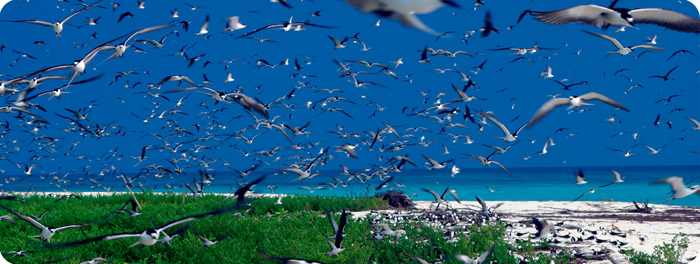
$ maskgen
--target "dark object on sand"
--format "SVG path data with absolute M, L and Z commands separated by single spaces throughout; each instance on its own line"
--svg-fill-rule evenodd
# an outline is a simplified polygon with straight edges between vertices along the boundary
M 635 201 L 633 201 L 634 205 L 635 205 L 635 209 L 632 209 L 631 212 L 649 213 L 653 213 L 652 212 L 653 207 L 649 207 L 648 201 L 646 201 L 640 205 Z
M 405 209 L 412 209 L 415 203 L 413 201 L 409 196 L 401 191 L 387 191 L 387 192 L 375 195 L 375 197 L 388 201 L 389 206 L 396 208 Z

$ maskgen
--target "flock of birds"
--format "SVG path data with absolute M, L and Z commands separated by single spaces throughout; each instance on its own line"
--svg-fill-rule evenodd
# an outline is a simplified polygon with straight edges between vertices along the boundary
M 533 79 L 553 81 L 567 92 L 589 85 L 589 81 L 554 80 L 560 73 L 550 65 L 570 44 L 560 47 L 506 47 L 489 43 L 489 39 L 524 26 L 526 16 L 551 25 L 578 23 L 602 28 L 607 34 L 590 31 L 591 45 L 604 46 L 603 38 L 616 46 L 609 54 L 629 55 L 667 52 L 659 44 L 664 38 L 648 37 L 648 43 L 626 47 L 611 32 L 634 28 L 645 31 L 661 28 L 690 35 L 700 33 L 700 20 L 674 11 L 657 8 L 626 9 L 617 7 L 617 0 L 606 6 L 587 4 L 551 11 L 523 10 L 515 25 L 499 29 L 502 19 L 491 14 L 480 0 L 466 11 L 486 18 L 464 33 L 438 33 L 419 19 L 417 15 L 431 13 L 446 5 L 463 10 L 468 3 L 445 0 L 345 0 L 360 11 L 374 14 L 382 19 L 393 19 L 424 32 L 437 44 L 421 45 L 414 54 L 404 54 L 390 62 L 338 58 L 332 53 L 353 49 L 369 53 L 380 49 L 361 33 L 338 38 L 340 25 L 315 22 L 331 11 L 318 10 L 299 16 L 297 4 L 308 8 L 314 3 L 277 0 L 260 7 L 298 12 L 287 20 L 253 28 L 250 23 L 260 10 L 239 11 L 237 16 L 212 19 L 209 8 L 174 2 L 172 10 L 149 10 L 146 0 L 128 4 L 97 0 L 92 3 L 58 3 L 60 8 L 80 7 L 74 12 L 55 12 L 60 20 L 27 16 L 22 20 L 1 20 L 6 27 L 26 27 L 36 39 L 32 44 L 60 53 L 80 54 L 76 61 L 49 66 L 41 60 L 51 60 L 28 52 L 27 44 L 2 44 L 0 52 L 17 55 L 0 85 L 0 95 L 8 103 L 0 109 L 5 116 L 0 137 L 7 141 L 0 143 L 0 175 L 24 174 L 19 177 L 4 177 L 4 184 L 25 182 L 29 191 L 44 191 L 47 187 L 66 190 L 82 185 L 100 191 L 114 187 L 101 184 L 105 177 L 122 179 L 127 188 L 147 188 L 144 182 L 162 180 L 158 191 L 172 191 L 187 182 L 193 170 L 200 174 L 188 187 L 196 197 L 207 185 L 216 184 L 216 171 L 236 171 L 240 191 L 255 185 L 246 178 L 257 170 L 269 170 L 277 174 L 292 175 L 296 182 L 323 175 L 321 169 L 337 163 L 343 170 L 322 187 L 302 187 L 311 192 L 320 188 L 339 188 L 353 183 L 384 182 L 375 189 L 401 188 L 400 176 L 404 166 L 432 170 L 450 169 L 453 177 L 465 171 L 457 166 L 458 159 L 473 159 L 485 166 L 497 165 L 506 175 L 512 175 L 501 158 L 526 145 L 521 133 L 534 133 L 545 142 L 542 150 L 516 159 L 526 161 L 552 151 L 555 136 L 562 141 L 575 140 L 580 132 L 563 126 L 545 135 L 536 129 L 561 106 L 567 106 L 568 119 L 582 119 L 591 110 L 615 112 L 605 123 L 621 125 L 617 110 L 638 111 L 624 106 L 630 100 L 606 87 L 564 98 L 558 94 L 538 103 L 528 120 L 519 121 L 520 114 L 508 122 L 500 113 L 515 109 L 517 100 L 538 100 L 534 98 L 512 98 L 499 105 L 509 88 L 487 92 L 485 75 L 508 71 L 510 66 L 530 62 L 523 70 L 547 61 L 546 70 Z M 685 95 L 675 93 L 655 102 L 676 107 L 667 113 L 649 113 L 648 127 L 672 130 L 676 146 L 692 140 L 700 126 L 692 111 L 672 104 Z M 653 90 L 651 81 L 673 84 L 680 73 L 695 65 L 680 64 L 641 83 L 632 70 L 622 67 L 604 78 L 624 78 L 633 84 L 623 95 L 628 95 L 636 86 Z M 308 50 L 312 54 L 290 55 L 279 62 L 263 50 L 295 49 L 294 43 L 308 41 L 285 36 L 323 31 L 326 51 Z M 138 244 L 153 245 L 164 230 L 193 220 L 232 210 L 227 208 L 208 213 L 186 217 L 140 234 L 113 234 L 78 243 L 138 236 Z M 240 58 L 214 57 L 215 48 L 197 49 L 215 42 L 255 44 L 260 54 Z M 682 177 L 670 177 L 657 182 L 670 184 L 674 194 L 669 200 L 700 193 L 700 186 L 685 187 Z M 48 241 L 55 231 L 84 225 L 51 228 L 8 207 L 2 208 L 42 231 L 39 238 Z M 513 51 L 513 59 L 499 70 L 490 56 L 467 68 L 473 58 L 505 50 Z M 434 46 L 446 42 L 466 43 L 467 50 L 475 41 L 492 45 L 484 51 L 450 51 Z M 610 148 L 628 158 L 642 140 L 637 141 L 638 132 L 619 130 L 616 135 L 631 134 L 635 143 L 628 151 Z M 341 252 L 342 235 L 336 227 L 335 242 L 328 240 L 335 255 Z M 697 57 L 691 50 L 683 49 L 673 52 L 666 61 L 683 56 Z M 128 22 L 149 15 L 142 11 L 154 12 L 149 25 Z M 86 29 L 110 23 L 111 30 L 84 34 Z M 263 86 L 268 81 L 290 83 L 292 88 Z M 666 147 L 652 146 L 643 144 L 653 156 Z M 399 102 L 397 93 L 405 93 L 405 98 L 418 98 L 413 102 Z M 106 69 L 120 68 L 106 83 Z M 408 156 L 420 152 L 425 166 Z M 447 192 L 440 195 L 426 189 L 441 204 Z M 49 43 L 74 46 L 54 51 Z M 423 69 L 441 78 L 405 69 Z M 213 30 L 214 22 L 223 19 L 223 27 Z M 360 164 L 365 169 L 349 168 L 345 163 Z M 49 34 L 36 25 L 52 28 L 54 34 Z M 261 252 L 263 256 L 286 263 L 288 259 L 270 257 Z M 450 86 L 438 87 L 433 83 L 452 82 Z M 215 73 L 223 76 L 218 80 L 208 79 Z M 581 171 L 576 184 L 585 183 Z M 484 145 L 466 150 L 464 145 Z M 170 14 L 163 20 L 156 12 Z M 543 57 L 532 55 L 557 51 Z M 592 106 L 593 100 L 607 104 Z M 136 169 L 136 176 L 124 175 Z M 688 42 L 688 49 L 698 44 Z M 499 144 L 490 143 L 497 136 Z M 274 192 L 274 182 L 267 186 Z M 613 183 L 622 181 L 619 174 Z

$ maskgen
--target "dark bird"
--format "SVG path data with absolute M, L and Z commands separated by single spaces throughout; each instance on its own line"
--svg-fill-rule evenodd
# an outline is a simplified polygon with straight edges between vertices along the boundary
M 673 78 L 669 78 L 669 75 L 680 66 L 676 66 L 670 70 L 663 76 L 657 75 L 651 76 L 648 78 L 659 78 L 663 80 L 664 81 L 673 80 Z
M 133 17 L 134 15 L 134 14 L 130 12 L 126 12 L 122 14 L 121 14 L 117 22 L 118 23 L 120 23 L 124 18 L 129 17 Z
M 491 32 L 498 33 L 499 33 L 499 29 L 495 28 L 493 25 L 493 20 L 490 11 L 486 11 L 486 15 L 484 21 L 484 27 L 480 29 L 482 32 L 481 36 L 483 37 L 487 37 Z

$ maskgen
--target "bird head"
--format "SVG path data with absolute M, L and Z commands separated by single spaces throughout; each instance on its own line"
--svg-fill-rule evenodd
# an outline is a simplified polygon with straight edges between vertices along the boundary
M 148 228 L 150 229 L 147 229 L 144 233 L 149 236 L 153 238 L 153 239 L 157 239 L 158 237 L 158 231 L 152 228 Z

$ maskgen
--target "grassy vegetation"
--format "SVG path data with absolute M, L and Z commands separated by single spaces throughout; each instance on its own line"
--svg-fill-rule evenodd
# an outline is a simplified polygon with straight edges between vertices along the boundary
M 12 263 L 41 263 L 68 257 L 63 263 L 77 263 L 102 256 L 117 263 L 275 263 L 261 257 L 256 250 L 263 249 L 269 256 L 302 258 L 329 263 L 417 263 L 411 255 L 431 261 L 457 253 L 474 257 L 496 244 L 496 250 L 489 260 L 495 260 L 499 263 L 519 263 L 523 257 L 531 263 L 575 263 L 571 254 L 563 253 L 553 256 L 539 252 L 549 252 L 547 244 L 539 241 L 523 241 L 513 244 L 507 243 L 504 236 L 506 227 L 503 222 L 479 227 L 475 224 L 467 227 L 469 236 L 457 229 L 456 236 L 451 239 L 442 231 L 420 222 L 405 222 L 392 227 L 405 230 L 406 234 L 396 241 L 392 239 L 372 240 L 368 219 L 357 220 L 350 215 L 343 245 L 347 249 L 334 258 L 324 255 L 330 248 L 325 238 L 333 234 L 329 222 L 323 213 L 326 209 L 334 213 L 337 222 L 343 209 L 351 211 L 387 209 L 386 201 L 374 198 L 361 198 L 357 199 L 333 197 L 303 196 L 282 198 L 282 205 L 275 204 L 277 198 L 261 198 L 253 201 L 249 211 L 231 212 L 192 221 L 190 227 L 211 240 L 227 233 L 230 237 L 209 248 L 198 247 L 201 241 L 190 231 L 171 241 L 172 247 L 163 245 L 127 247 L 137 241 L 135 237 L 93 242 L 75 246 L 60 248 L 47 247 L 46 243 L 30 237 L 39 234 L 39 230 L 20 220 L 14 225 L 4 221 L 0 222 L 0 252 L 23 250 L 38 251 L 28 254 L 30 258 L 5 256 Z M 52 244 L 70 242 L 115 233 L 139 233 L 148 228 L 161 225 L 184 216 L 208 212 L 235 203 L 235 200 L 213 195 L 204 195 L 195 200 L 187 198 L 184 203 L 180 194 L 160 194 L 143 193 L 136 196 L 142 207 L 142 216 L 128 218 L 123 214 L 103 223 L 85 227 L 60 231 L 52 237 Z M 0 201 L 3 204 L 25 214 L 37 215 L 49 209 L 41 223 L 51 227 L 102 220 L 121 208 L 130 195 L 115 195 L 102 197 L 85 196 L 82 200 L 71 198 L 54 203 L 53 197 L 29 196 L 25 202 Z M 443 263 L 459 263 L 452 258 Z M 175 227 L 167 231 L 173 232 L 180 227 Z M 233 216 L 241 212 L 246 216 Z
M 624 253 L 630 256 L 631 263 L 640 264 L 672 264 L 681 263 L 682 258 L 688 246 L 689 241 L 685 234 L 679 234 L 674 237 L 671 243 L 664 243 L 661 245 L 654 246 L 654 254 L 650 255 L 642 252 L 630 251 Z

